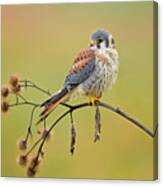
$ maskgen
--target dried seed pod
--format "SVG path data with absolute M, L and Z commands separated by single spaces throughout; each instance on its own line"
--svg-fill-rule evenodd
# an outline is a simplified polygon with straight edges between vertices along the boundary
M 27 148 L 27 141 L 23 139 L 24 140 L 20 140 L 18 143 L 18 149 L 21 150 L 26 150 Z
M 1 105 L 1 109 L 3 112 L 7 112 L 9 109 L 9 105 L 7 101 L 2 101 Z
M 75 154 L 74 153 L 76 140 L 76 131 L 74 126 L 72 123 L 71 134 L 71 138 L 70 151 L 71 155 Z
M 38 167 L 40 163 L 40 159 L 39 161 L 38 157 L 32 157 L 29 163 L 27 169 L 27 173 L 26 171 L 27 175 L 27 176 L 31 177 L 35 176 L 36 172 L 38 171 Z
M 20 155 L 17 159 L 17 163 L 22 166 L 25 166 L 26 165 L 28 160 L 27 158 L 28 157 L 24 155 Z
M 12 85 L 14 87 L 18 85 L 19 79 L 17 75 L 11 75 L 9 81 L 10 85 Z
M 100 140 L 100 135 L 97 133 L 95 133 L 94 140 L 94 142 L 98 142 L 96 141 Z
M 4 98 L 8 96 L 9 94 L 9 87 L 6 85 L 4 85 L 3 87 L 2 85 L 1 92 L 2 97 L 4 97 Z
M 97 105 L 96 109 L 95 120 L 95 129 L 94 142 L 97 142 L 95 141 L 100 140 L 101 125 L 101 119 L 99 107 Z
M 28 167 L 27 170 L 26 174 L 27 174 L 28 177 L 34 177 L 36 173 L 36 170 L 32 168 Z
M 18 94 L 21 90 L 21 86 L 22 85 L 18 84 L 14 86 L 11 86 L 11 91 L 16 94 Z

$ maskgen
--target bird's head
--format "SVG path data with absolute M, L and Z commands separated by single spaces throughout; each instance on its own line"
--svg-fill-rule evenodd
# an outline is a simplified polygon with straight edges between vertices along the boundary
M 98 49 L 113 48 L 115 48 L 115 41 L 112 35 L 108 32 L 104 30 L 98 30 L 92 34 L 91 38 L 91 42 L 90 47 L 94 48 L 94 47 Z

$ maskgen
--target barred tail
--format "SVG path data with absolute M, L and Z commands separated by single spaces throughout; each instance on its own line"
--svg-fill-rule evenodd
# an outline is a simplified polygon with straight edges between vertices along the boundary
M 41 104 L 41 107 L 43 107 L 44 105 L 45 109 L 41 112 L 39 121 L 36 123 L 38 124 L 42 121 L 55 109 L 57 105 L 61 103 L 64 99 L 66 95 L 68 92 L 67 88 L 63 88 L 59 93 L 57 93 Z

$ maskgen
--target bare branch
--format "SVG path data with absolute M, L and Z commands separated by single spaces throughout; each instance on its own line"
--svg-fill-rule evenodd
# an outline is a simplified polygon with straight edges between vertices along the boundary
M 69 110 L 66 111 L 58 118 L 51 124 L 50 128 L 47 128 L 47 122 L 45 119 L 43 122 L 43 131 L 38 134 L 42 134 L 41 135 L 33 144 L 23 156 L 20 156 L 22 160 L 26 162 L 27 160 L 27 156 L 29 156 L 33 151 L 36 147 L 38 147 L 36 156 L 34 158 L 34 164 L 32 164 L 32 168 L 28 166 L 28 175 L 35 175 L 36 171 L 36 167 L 38 167 L 39 162 L 41 157 L 42 159 L 44 155 L 44 154 L 43 150 L 45 142 L 46 141 L 47 141 L 51 133 L 51 132 L 58 123 L 64 118 L 68 115 L 70 115 L 71 129 L 71 134 L 70 151 L 72 155 L 74 152 L 76 140 L 76 131 L 74 126 L 74 122 L 72 114 L 77 110 L 87 107 L 89 107 L 94 106 L 90 103 L 83 103 L 75 105 L 71 105 L 66 103 L 60 103 L 60 105 L 65 107 Z M 51 96 L 52 95 L 49 90 L 46 90 L 40 87 L 31 81 L 29 80 L 19 80 L 17 76 L 12 76 L 10 79 L 10 84 L 12 85 L 13 91 L 14 94 L 16 99 L 15 103 L 13 103 L 9 104 L 6 100 L 3 101 L 2 110 L 7 111 L 9 107 L 13 107 L 17 106 L 26 105 L 32 106 L 32 109 L 30 114 L 30 118 L 29 122 L 25 139 L 21 140 L 19 143 L 19 149 L 22 150 L 26 150 L 27 148 L 27 142 L 29 138 L 29 136 L 32 136 L 32 127 L 33 123 L 34 113 L 37 108 L 39 108 L 40 104 L 30 101 L 21 94 L 20 93 L 21 89 L 19 89 L 19 85 L 21 87 L 30 87 L 35 89 L 42 93 L 43 93 L 47 96 Z M 154 131 L 151 131 L 147 128 L 141 123 L 123 111 L 118 107 L 117 108 L 105 103 L 96 100 L 95 105 L 96 109 L 95 120 L 95 127 L 94 142 L 95 142 L 100 139 L 101 125 L 101 119 L 99 107 L 103 107 L 107 110 L 109 110 L 125 119 L 143 131 L 149 136 L 153 138 L 154 138 L 157 132 L 157 130 L 158 124 L 156 127 Z M 2 92 L 2 96 L 5 98 L 8 96 L 9 92 L 5 92 L 9 90 L 8 87 L 4 87 Z M 19 162 L 20 163 L 23 161 Z
M 119 108 L 115 108 L 107 104 L 103 103 L 99 101 L 97 101 L 96 104 L 96 106 L 98 106 L 106 108 L 108 110 L 110 110 L 115 113 L 121 116 L 127 120 L 134 124 L 141 129 L 147 134 L 152 137 L 156 137 L 155 136 L 157 130 L 157 126 L 154 132 L 152 132 L 141 124 L 141 123 L 129 116 L 125 113 L 120 110 Z M 65 117 L 69 114 L 76 110 L 80 109 L 85 107 L 92 106 L 91 104 L 87 103 L 83 103 L 81 104 L 76 105 L 72 106 L 71 107 L 71 108 L 60 116 L 51 126 L 47 132 L 46 136 L 43 139 L 40 145 L 38 150 L 37 157 L 39 157 L 42 151 L 44 144 L 46 140 L 46 138 L 48 135 L 52 130 L 59 122 L 59 121 Z
M 131 123 L 135 125 L 139 128 L 141 129 L 147 134 L 152 137 L 156 137 L 155 136 L 157 129 L 157 125 L 154 131 L 151 131 L 142 124 L 135 119 L 125 113 L 124 111 L 120 110 L 120 108 L 116 107 L 118 108 L 115 108 L 107 104 L 100 102 L 96 103 L 100 106 L 110 110 L 126 119 L 131 122 Z

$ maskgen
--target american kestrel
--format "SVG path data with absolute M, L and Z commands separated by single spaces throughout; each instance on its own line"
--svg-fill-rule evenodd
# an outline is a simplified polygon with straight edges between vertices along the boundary
M 45 107 L 43 111 L 40 115 L 40 119 L 39 122 L 45 119 L 56 107 L 59 104 L 70 100 L 81 95 L 87 96 L 90 100 L 93 105 L 95 101 L 100 99 L 104 91 L 108 88 L 112 87 L 112 84 L 115 83 L 117 77 L 119 64 L 118 53 L 115 47 L 115 41 L 111 33 L 101 29 L 94 32 L 91 36 L 91 42 L 88 48 L 83 50 L 76 55 L 73 65 L 68 75 L 67 75 L 62 89 L 60 90 L 51 97 L 42 103 L 40 107 Z

